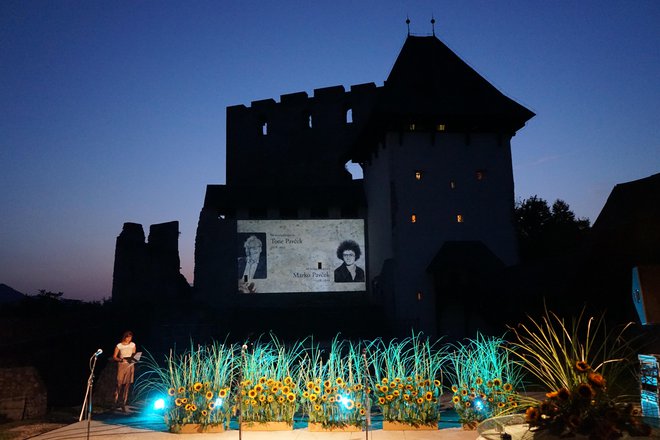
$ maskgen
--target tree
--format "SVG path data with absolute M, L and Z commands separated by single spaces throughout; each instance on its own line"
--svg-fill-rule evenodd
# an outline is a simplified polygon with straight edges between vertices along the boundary
M 528 261 L 546 257 L 563 255 L 578 247 L 587 235 L 590 228 L 590 221 L 586 218 L 577 218 L 565 201 L 558 199 L 550 207 L 546 200 L 535 195 L 527 199 L 517 202 L 514 209 L 515 223 L 518 236 L 520 254 L 522 261 Z

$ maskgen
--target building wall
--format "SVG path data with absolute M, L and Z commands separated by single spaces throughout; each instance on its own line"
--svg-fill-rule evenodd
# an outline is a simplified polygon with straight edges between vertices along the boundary
M 321 185 L 337 185 L 353 179 L 344 166 L 351 145 L 371 109 L 376 88 L 374 84 L 354 85 L 348 93 L 343 86 L 315 89 L 313 98 L 303 92 L 281 95 L 280 102 L 270 99 L 252 102 L 251 107 L 240 105 L 227 108 L 227 185 L 294 184 L 306 183 Z M 350 109 L 352 119 L 347 121 L 347 113 Z
M 365 188 L 369 209 L 370 279 L 379 275 L 393 280 L 393 292 L 384 291 L 383 295 L 400 327 L 404 329 L 414 327 L 433 332 L 435 320 L 435 295 L 432 276 L 425 271 L 444 242 L 450 240 L 481 240 L 507 265 L 517 262 L 515 235 L 512 220 L 514 193 L 509 139 L 502 140 L 497 134 L 474 134 L 467 138 L 465 134 L 417 132 L 389 133 L 385 138 L 384 146 L 365 165 Z M 383 262 L 394 257 L 393 274 L 381 274 Z M 456 221 L 459 214 L 463 216 L 463 223 Z M 420 180 L 416 179 L 415 172 L 421 172 Z M 416 220 L 413 224 L 411 217 L 414 213 Z M 481 172 L 481 179 L 477 179 L 477 172 Z

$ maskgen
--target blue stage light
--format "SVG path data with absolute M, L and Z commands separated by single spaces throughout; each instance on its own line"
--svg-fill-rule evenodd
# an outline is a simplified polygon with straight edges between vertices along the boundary
M 161 398 L 157 398 L 154 402 L 153 406 L 154 410 L 161 410 L 165 408 L 165 399 Z
M 214 401 L 215 407 L 216 408 L 217 408 L 221 406 L 223 402 L 223 399 L 219 397 Z

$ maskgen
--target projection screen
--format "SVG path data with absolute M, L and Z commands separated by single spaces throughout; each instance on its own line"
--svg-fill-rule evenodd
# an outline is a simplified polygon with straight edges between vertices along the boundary
M 339 219 L 335 220 L 237 220 L 238 250 L 237 248 L 238 289 L 239 293 L 291 293 L 314 292 L 357 292 L 366 290 L 366 262 L 363 219 Z

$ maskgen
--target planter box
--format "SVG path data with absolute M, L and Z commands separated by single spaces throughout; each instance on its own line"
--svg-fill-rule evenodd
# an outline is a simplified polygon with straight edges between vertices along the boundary
M 423 431 L 438 430 L 437 423 L 433 425 L 420 425 L 414 426 L 407 423 L 391 421 L 383 421 L 383 431 Z
M 364 428 L 353 425 L 349 425 L 332 427 L 333 426 L 324 427 L 322 423 L 315 423 L 311 422 L 313 423 L 308 423 L 308 431 L 313 432 L 361 432 Z
M 174 427 L 169 430 L 172 432 L 183 434 L 200 433 L 216 433 L 225 431 L 223 424 L 216 425 L 210 426 L 212 425 L 190 424 L 185 424 L 178 427 Z
M 293 423 L 289 424 L 288 422 L 243 422 L 241 425 L 241 429 L 244 431 L 288 431 L 293 430 Z

